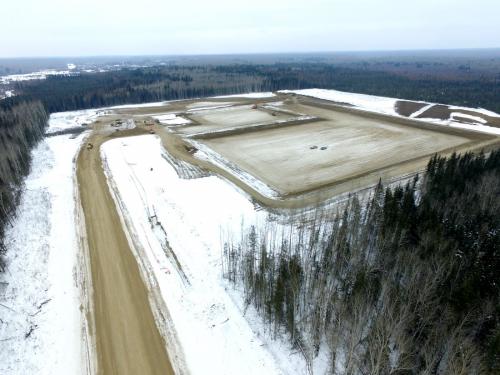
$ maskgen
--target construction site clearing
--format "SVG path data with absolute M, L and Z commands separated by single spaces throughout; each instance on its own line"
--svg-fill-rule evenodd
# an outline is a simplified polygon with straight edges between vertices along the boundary
M 100 120 L 115 124 L 134 122 L 137 127 L 162 138 L 164 148 L 172 157 L 230 181 L 252 197 L 259 204 L 278 207 L 299 207 L 372 186 L 380 180 L 390 183 L 422 171 L 430 157 L 436 153 L 446 155 L 471 151 L 488 150 L 498 145 L 500 137 L 468 129 L 462 129 L 410 118 L 370 112 L 333 102 L 287 93 L 280 93 L 273 97 L 260 99 L 239 97 L 167 102 L 163 106 L 119 108 Z

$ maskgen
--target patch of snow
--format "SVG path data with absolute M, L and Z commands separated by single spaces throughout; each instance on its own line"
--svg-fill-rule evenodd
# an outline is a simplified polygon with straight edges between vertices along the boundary
M 381 113 L 395 116 L 399 116 L 395 108 L 396 103 L 399 99 L 360 94 L 339 91 L 335 90 L 317 89 L 304 89 L 302 90 L 282 90 L 281 93 L 292 93 L 340 103 L 346 103 L 363 110 Z
M 99 116 L 105 113 L 106 110 L 90 109 L 88 110 L 82 110 L 78 111 L 64 112 L 54 113 L 50 115 L 48 126 L 46 133 L 51 133 L 75 127 L 81 126 L 92 123 Z
M 76 69 L 76 65 L 71 63 L 68 63 L 67 66 L 68 70 L 72 70 Z
M 9 84 L 13 82 L 33 80 L 41 80 L 45 79 L 49 76 L 69 76 L 77 74 L 77 73 L 69 71 L 44 70 L 42 71 L 24 74 L 20 74 L 10 75 L 0 77 L 0 84 Z
M 450 126 L 463 129 L 482 132 L 496 135 L 500 135 L 500 128 L 482 125 L 480 124 L 475 124 L 471 125 L 460 123 L 453 121 L 450 124 Z
M 465 119 L 470 120 L 475 123 L 479 125 L 486 124 L 487 122 L 488 121 L 480 117 L 467 114 L 459 112 L 452 112 L 450 116 L 450 119 L 456 121 L 460 121 L 459 119 L 455 119 L 455 117 L 460 117 Z
M 279 197 L 279 192 L 269 186 L 259 179 L 238 167 L 238 166 L 225 158 L 211 148 L 202 143 L 190 139 L 190 141 L 197 150 L 195 156 L 200 159 L 205 160 L 227 171 L 257 191 L 264 196 L 271 198 L 275 198 Z
M 132 104 L 120 105 L 106 108 L 111 110 L 114 109 L 126 109 L 139 108 L 156 107 L 167 106 L 169 102 L 168 101 L 164 102 L 156 102 L 137 104 Z
M 278 107 L 280 107 L 284 105 L 284 102 L 282 101 L 276 101 L 278 102 L 274 102 L 266 103 L 262 104 L 262 107 L 272 109 L 276 109 L 281 111 L 283 109 Z
M 291 93 L 323 99 L 352 105 L 358 109 L 384 114 L 401 117 L 395 110 L 395 106 L 398 99 L 351 93 L 334 90 L 316 89 L 306 89 L 304 90 L 282 90 L 281 93 Z M 476 121 L 476 124 L 464 124 L 457 121 L 453 121 L 453 117 L 449 120 L 442 120 L 434 118 L 417 118 L 417 116 L 423 113 L 436 104 L 431 104 L 414 113 L 410 116 L 413 120 L 436 124 L 437 125 L 450 126 L 473 131 L 477 131 L 486 133 L 500 135 L 500 128 L 483 125 L 482 121 Z M 449 106 L 450 109 L 472 111 L 494 117 L 500 117 L 500 115 L 490 111 L 482 109 L 476 109 L 454 106 Z M 473 116 L 468 117 L 473 118 L 479 120 L 479 117 Z
M 176 114 L 173 113 L 169 114 L 152 116 L 153 118 L 158 120 L 161 124 L 168 125 L 181 125 L 190 124 L 191 122 L 190 120 L 176 115 Z
M 198 101 L 191 104 L 189 104 L 186 108 L 190 109 L 194 109 L 202 107 L 206 107 L 207 108 L 225 106 L 235 104 L 235 102 L 214 102 L 202 101 Z
M 472 108 L 457 106 L 449 106 L 447 107 L 451 110 L 463 110 L 477 112 L 477 113 L 486 115 L 492 117 L 500 117 L 500 114 L 496 113 L 492 111 L 481 108 Z
M 464 129 L 466 130 L 473 131 L 481 132 L 496 135 L 500 135 L 500 128 L 479 124 L 466 124 L 459 122 L 451 120 L 442 120 L 434 118 L 418 118 L 417 121 L 421 121 L 438 125 L 447 126 Z
M 121 213 L 130 224 L 127 228 L 143 249 L 150 273 L 146 279 L 156 278 L 182 347 L 189 373 L 196 374 L 287 374 L 306 373 L 306 365 L 300 354 L 293 352 L 285 340 L 271 340 L 263 328 L 262 321 L 251 309 L 246 310 L 242 296 L 221 277 L 221 233 L 225 231 L 238 235 L 245 226 L 267 221 L 266 211 L 256 211 L 252 203 L 230 184 L 216 176 L 188 180 L 180 179 L 173 168 L 163 158 L 160 140 L 153 134 L 109 141 L 102 146 L 104 164 L 113 196 L 118 200 Z M 169 254 L 169 247 L 175 254 L 181 269 Z
M 266 98 L 270 98 L 275 96 L 276 95 L 272 92 L 258 92 L 254 93 L 238 94 L 230 95 L 216 96 L 212 98 L 250 98 L 255 99 Z
M 428 104 L 410 115 L 409 118 L 416 118 L 431 108 L 436 104 L 432 103 L 430 104 Z
M 223 105 L 205 106 L 197 107 L 186 110 L 188 111 L 186 112 L 193 113 L 197 112 L 196 113 L 200 112 L 200 113 L 213 110 L 213 111 L 217 110 L 221 110 L 234 108 L 238 108 L 239 107 L 235 107 L 231 104 L 221 104 Z
M 64 136 L 48 138 L 41 142 L 32 152 L 32 169 L 26 180 L 16 218 L 6 232 L 7 260 L 7 271 L 0 276 L 3 291 L 0 297 L 0 338 L 0 374 L 5 375 L 32 374 L 52 375 L 79 374 L 87 373 L 83 355 L 82 323 L 84 318 L 80 310 L 77 264 L 78 245 L 74 212 L 75 208 L 74 187 L 74 158 L 84 136 L 74 139 Z
M 136 125 L 134 120 L 133 119 L 129 119 L 125 121 L 122 126 L 123 126 L 123 129 L 132 129 L 136 128 Z

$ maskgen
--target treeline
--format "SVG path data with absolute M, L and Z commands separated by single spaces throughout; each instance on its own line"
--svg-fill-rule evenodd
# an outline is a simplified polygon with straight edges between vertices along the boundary
M 30 81 L 18 83 L 15 87 L 16 92 L 21 93 L 21 98 L 27 98 L 41 101 L 49 113 L 81 109 L 93 108 L 130 103 L 139 103 L 168 100 L 172 100 L 238 93 L 261 91 L 263 78 L 248 74 L 219 74 L 212 67 L 194 67 L 161 67 L 129 69 L 99 73 L 89 73 L 74 77 L 52 76 L 43 81 Z M 13 98 L 8 100 L 14 101 L 17 99 Z
M 25 176 L 29 170 L 31 156 L 30 152 L 32 148 L 43 136 L 48 116 L 41 102 L 20 102 L 15 104 L 0 102 L 0 272 L 5 267 L 1 259 L 6 250 L 4 243 L 4 230 L 12 219 L 19 195 L 19 189 Z
M 326 88 L 407 99 L 475 107 L 481 107 L 500 112 L 500 84 L 493 80 L 480 80 L 413 79 L 396 74 L 368 69 L 360 66 L 352 68 L 323 63 L 276 63 L 274 64 L 234 64 L 195 66 L 174 65 L 129 69 L 99 73 L 84 73 L 75 77 L 53 76 L 41 81 L 19 81 L 13 88 L 22 97 L 5 100 L 13 101 L 30 99 L 42 101 L 48 113 L 62 111 L 91 108 L 129 103 L 136 103 L 263 91 L 274 91 L 283 89 Z
M 223 274 L 229 280 L 242 288 L 246 303 L 257 310 L 272 334 L 288 336 L 293 347 L 302 352 L 310 365 L 321 349 L 328 352 L 330 374 L 499 374 L 500 368 L 500 150 L 487 156 L 468 154 L 447 158 L 436 156 L 429 161 L 426 174 L 403 187 L 385 188 L 380 183 L 364 205 L 354 196 L 342 211 L 337 213 L 322 208 L 293 219 L 289 225 L 268 222 L 264 228 L 251 227 L 241 241 L 234 241 L 229 233 L 223 249 Z

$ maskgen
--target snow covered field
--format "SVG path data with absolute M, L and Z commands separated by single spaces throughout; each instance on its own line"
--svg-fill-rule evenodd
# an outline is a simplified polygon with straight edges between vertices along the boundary
M 146 258 L 148 276 L 156 279 L 167 306 L 189 371 L 194 374 L 286 374 L 307 373 L 306 364 L 300 353 L 291 351 L 286 339 L 272 340 L 252 307 L 244 308 L 242 295 L 221 277 L 222 233 L 241 234 L 242 229 L 252 224 L 263 227 L 268 219 L 266 212 L 255 208 L 245 195 L 223 179 L 214 176 L 188 180 L 180 179 L 174 170 L 162 156 L 163 150 L 156 135 L 111 140 L 103 145 L 102 154 L 113 197 L 118 201 L 132 238 L 140 250 L 135 254 Z M 74 176 L 74 159 L 85 135 L 72 139 L 67 135 L 47 138 L 33 150 L 32 170 L 27 179 L 16 218 L 6 232 L 7 254 L 7 271 L 0 275 L 0 374 L 76 374 L 88 372 L 86 354 L 88 350 L 80 298 L 82 278 L 77 260 L 79 255 Z M 351 104 L 366 110 L 394 115 L 395 99 L 337 92 L 326 95 L 323 90 L 309 90 L 312 97 L 319 91 L 322 98 Z M 51 115 L 48 133 L 91 123 L 108 109 L 59 113 Z M 439 124 L 500 134 L 500 129 L 486 126 L 480 117 L 454 112 L 450 120 L 425 119 Z M 247 172 L 241 179 L 267 196 L 277 198 L 279 193 Z M 227 164 L 219 154 L 199 144 L 196 156 L 227 168 Z M 157 114 L 160 121 L 169 125 L 183 125 L 187 120 L 174 114 Z M 210 109 L 209 101 L 191 105 L 190 111 L 200 114 Z M 137 108 L 157 106 L 169 106 L 168 102 L 112 107 L 115 108 Z M 326 365 L 326 359 L 320 355 L 313 365 L 319 374 Z M 258 93 L 233 97 L 266 98 L 272 93 Z M 320 139 L 308 140 L 312 145 L 323 145 L 325 138 L 319 134 Z M 476 125 L 459 123 L 460 118 L 472 120 Z M 327 153 L 307 146 L 305 152 Z M 214 107 L 227 105 L 232 102 L 218 102 Z M 215 124 L 224 119 L 216 117 Z M 220 112 L 232 110 L 220 108 Z
M 26 180 L 17 216 L 6 232 L 7 256 L 7 271 L 0 275 L 0 375 L 31 374 L 61 375 L 87 373 L 84 318 L 81 311 L 80 290 L 82 280 L 77 263 L 78 249 L 75 213 L 74 159 L 85 135 L 72 139 L 67 135 L 44 139 L 32 152 L 32 169 Z M 95 116 L 95 111 L 81 111 L 70 113 L 52 114 L 48 131 L 77 126 Z
M 335 90 L 315 89 L 304 89 L 302 90 L 284 90 L 279 92 L 286 93 L 293 93 L 301 95 L 313 97 L 325 100 L 333 101 L 339 103 L 349 104 L 360 109 L 391 115 L 398 115 L 395 109 L 395 105 L 398 99 L 368 95 L 345 92 Z
M 9 84 L 13 82 L 35 80 L 41 80 L 45 79 L 49 76 L 69 76 L 75 74 L 70 70 L 60 71 L 49 69 L 46 70 L 24 74 L 20 74 L 8 75 L 0 77 L 0 84 Z
M 284 90 L 279 92 L 286 93 L 292 93 L 335 102 L 341 104 L 346 104 L 362 110 L 400 117 L 396 110 L 396 104 L 400 99 L 345 92 L 335 90 L 317 89 L 305 89 L 301 90 Z M 463 129 L 477 131 L 491 134 L 500 135 L 500 128 L 491 126 L 486 126 L 480 117 L 461 114 L 453 112 L 449 119 L 445 120 L 434 118 L 416 118 L 420 115 L 435 105 L 434 103 L 426 103 L 429 104 L 411 115 L 409 117 L 415 120 L 433 123 L 439 125 L 455 127 Z M 453 106 L 449 106 L 450 109 L 470 111 L 475 113 L 493 117 L 499 117 L 500 115 L 490 111 L 480 108 L 470 108 Z M 471 124 L 462 123 L 455 118 L 459 116 L 465 119 L 473 120 Z M 420 104 L 426 102 L 416 102 Z
M 97 109 L 91 109 L 87 110 L 83 110 L 75 111 L 54 113 L 50 115 L 49 126 L 46 132 L 48 134 L 59 131 L 88 124 L 96 120 L 98 116 L 105 113 L 104 109 L 99 110 Z
M 171 113 L 169 114 L 153 116 L 152 117 L 157 120 L 160 121 L 161 124 L 166 125 L 172 126 L 173 125 L 185 125 L 191 123 L 191 121 L 182 117 L 176 115 L 176 114 Z
M 271 92 L 258 92 L 256 93 L 236 94 L 232 95 L 216 96 L 213 98 L 244 98 L 259 99 L 270 98 L 275 96 L 275 94 Z
M 84 372 L 82 357 L 82 320 L 78 286 L 80 277 L 77 272 L 77 235 L 74 222 L 75 207 L 73 177 L 73 159 L 80 145 L 83 135 L 71 140 L 67 135 L 45 139 L 33 151 L 32 171 L 28 177 L 16 218 L 6 234 L 7 254 L 7 272 L 0 276 L 2 284 L 0 299 L 1 322 L 0 333 L 0 373 L 4 375 L 13 374 L 79 374 Z
M 122 209 L 125 221 L 130 223 L 131 238 L 138 242 L 149 261 L 149 272 L 155 276 L 175 327 L 189 371 L 193 374 L 293 374 L 306 372 L 305 363 L 300 354 L 291 352 L 285 341 L 272 341 L 264 332 L 259 319 L 250 307 L 245 318 L 242 298 L 237 291 L 228 290 L 229 286 L 221 277 L 221 230 L 237 234 L 245 226 L 255 223 L 264 223 L 268 215 L 263 211 L 256 211 L 250 201 L 230 184 L 215 176 L 198 179 L 183 180 L 178 177 L 175 171 L 162 157 L 162 148 L 158 137 L 148 135 L 109 141 L 102 146 L 104 166 L 111 183 L 112 193 Z M 177 262 L 172 255 L 171 250 L 175 254 Z

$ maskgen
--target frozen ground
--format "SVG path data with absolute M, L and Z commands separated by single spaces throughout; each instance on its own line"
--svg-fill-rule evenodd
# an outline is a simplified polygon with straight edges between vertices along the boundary
M 302 90 L 284 90 L 279 92 L 288 93 L 295 93 L 301 95 L 308 96 L 340 103 L 350 104 L 361 109 L 392 115 L 397 115 L 395 108 L 396 103 L 398 99 L 368 95 L 345 92 L 335 90 L 315 89 L 304 89 Z
M 230 161 L 203 143 L 192 140 L 189 141 L 192 143 L 197 150 L 195 154 L 197 158 L 208 161 L 236 176 L 242 181 L 263 195 L 269 198 L 278 198 L 280 193 L 256 177 L 240 168 L 237 164 Z
M 91 109 L 87 110 L 83 110 L 66 112 L 53 113 L 50 117 L 49 125 L 46 131 L 48 134 L 59 131 L 71 128 L 88 124 L 96 120 L 98 116 L 104 114 L 106 111 L 103 109 Z
M 262 223 L 267 219 L 264 211 L 255 211 L 252 204 L 231 185 L 215 176 L 198 179 L 181 180 L 162 156 L 162 149 L 158 137 L 148 135 L 109 141 L 103 145 L 102 152 L 105 169 L 110 180 L 114 196 L 131 226 L 131 237 L 138 241 L 149 261 L 150 271 L 155 275 L 175 326 L 191 374 L 287 374 L 306 373 L 305 363 L 300 354 L 291 352 L 285 341 L 273 341 L 265 334 L 259 318 L 249 309 L 245 318 L 243 308 L 243 300 L 238 291 L 228 291 L 229 286 L 221 277 L 221 230 L 239 234 L 243 227 L 252 223 Z M 171 251 L 176 255 L 178 262 L 174 260 Z
M 0 275 L 0 375 L 42 374 L 47 375 L 78 374 L 87 372 L 86 357 L 87 348 L 85 342 L 79 285 L 82 280 L 77 267 L 78 244 L 75 219 L 74 174 L 74 159 L 85 135 L 72 139 L 68 135 L 46 138 L 32 152 L 32 166 L 22 194 L 16 217 L 6 234 L 7 254 L 7 271 Z M 50 118 L 48 132 L 74 127 L 90 121 L 96 116 L 96 110 L 52 114 Z
M 74 165 L 73 161 L 83 136 L 71 140 L 67 135 L 45 139 L 33 151 L 32 169 L 27 179 L 16 218 L 6 233 L 7 253 L 7 271 L 1 275 L 0 313 L 0 374 L 5 375 L 42 374 L 47 375 L 79 374 L 84 372 L 82 357 L 82 320 L 80 305 L 76 261 L 78 248 L 74 217 L 75 204 L 73 178 Z
M 253 99 L 266 98 L 270 98 L 275 96 L 275 94 L 271 92 L 262 92 L 258 93 L 254 93 L 240 94 L 230 95 L 220 96 L 216 96 L 213 98 L 249 98 Z
M 354 178 L 436 152 L 470 142 L 468 138 L 377 120 L 348 113 L 336 112 L 310 107 L 311 114 L 326 120 L 303 124 L 283 128 L 277 128 L 197 141 L 209 147 L 204 148 L 197 144 L 197 148 L 206 154 L 212 150 L 209 158 L 220 164 L 224 165 L 239 177 L 250 176 L 282 195 L 305 192 L 332 183 Z M 259 187 L 247 178 L 243 180 L 252 186 Z M 257 189 L 267 196 L 270 194 L 264 189 Z
M 286 93 L 293 93 L 325 100 L 333 101 L 341 104 L 345 104 L 353 106 L 358 109 L 384 114 L 401 117 L 396 110 L 396 104 L 399 99 L 360 94 L 322 89 L 306 89 L 302 90 L 284 90 L 279 92 Z M 437 104 L 427 102 L 428 106 L 422 108 L 411 115 L 409 117 L 415 120 L 433 123 L 437 125 L 449 126 L 491 134 L 500 135 L 500 128 L 497 127 L 484 125 L 483 121 L 478 121 L 480 115 L 484 115 L 496 118 L 500 117 L 499 114 L 480 108 L 472 108 L 453 106 L 448 106 L 451 110 L 475 112 L 479 116 L 464 116 L 460 114 L 461 117 L 473 121 L 469 124 L 461 122 L 456 119 L 457 113 L 453 113 L 448 120 L 433 118 L 416 118 Z
M 69 76 L 75 74 L 69 70 L 65 71 L 47 70 L 36 72 L 31 73 L 23 74 L 8 75 L 0 77 L 0 84 L 9 84 L 13 82 L 21 81 L 36 80 L 40 80 L 45 79 L 49 76 Z
M 496 117 L 500 117 L 500 114 L 494 112 L 483 108 L 476 108 L 472 110 L 480 114 L 483 114 L 487 116 Z M 449 106 L 449 109 L 454 110 L 471 110 L 471 108 L 464 107 L 458 106 Z
M 427 122 L 431 122 L 440 125 L 453 127 L 462 129 L 475 131 L 489 134 L 498 135 L 500 136 L 500 128 L 482 125 L 480 122 L 478 122 L 472 125 L 470 124 L 462 123 L 458 121 L 448 120 L 441 120 L 433 118 L 419 118 L 418 120 Z M 461 118 L 464 115 L 460 114 Z
M 198 110 L 203 108 L 224 107 L 232 105 L 236 103 L 237 102 L 221 102 L 215 101 L 217 102 L 203 101 L 197 101 L 197 102 L 190 104 L 185 107 L 189 109 L 190 110 Z
M 255 126 L 297 120 L 305 120 L 294 114 L 276 111 L 272 113 L 259 109 L 254 109 L 249 105 L 240 106 L 224 108 L 220 108 L 208 110 L 208 109 L 198 112 L 189 117 L 198 123 L 197 125 L 183 127 L 178 130 L 181 133 L 189 135 L 196 135 L 206 133 L 216 133 L 220 131 L 227 131 L 248 126 Z
M 168 105 L 168 102 L 152 102 L 150 103 L 136 104 L 132 104 L 120 105 L 107 108 L 109 109 L 129 109 L 140 108 L 155 107 L 159 107 Z
M 153 118 L 158 120 L 161 124 L 169 126 L 176 125 L 185 125 L 190 123 L 192 122 L 188 119 L 178 116 L 175 114 L 171 113 L 171 114 L 158 115 L 152 116 Z

